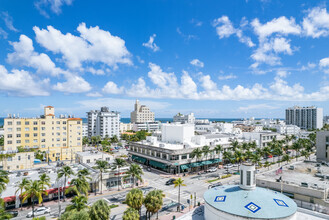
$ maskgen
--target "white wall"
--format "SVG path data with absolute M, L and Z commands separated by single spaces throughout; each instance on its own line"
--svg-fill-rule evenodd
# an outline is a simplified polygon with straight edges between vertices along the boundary
M 179 143 L 190 142 L 192 138 L 194 135 L 194 125 L 188 124 L 162 124 L 162 141 L 164 142 L 175 143 Z

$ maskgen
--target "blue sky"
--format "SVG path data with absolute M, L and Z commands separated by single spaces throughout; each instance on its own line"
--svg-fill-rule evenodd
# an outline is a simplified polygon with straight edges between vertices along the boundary
M 58 114 L 74 114 L 83 118 L 87 110 L 100 108 L 105 105 L 122 113 L 122 117 L 128 117 L 136 98 L 151 107 L 158 117 L 171 117 L 178 112 L 185 113 L 194 112 L 197 117 L 226 118 L 239 117 L 284 117 L 284 109 L 296 105 L 315 105 L 324 108 L 324 113 L 328 115 L 329 83 L 329 12 L 327 1 L 276 1 L 272 0 L 224 1 L 168 1 L 122 1 L 44 0 L 2 0 L 0 6 L 0 116 L 5 116 L 9 113 L 18 113 L 24 116 L 33 116 L 42 114 L 42 107 L 46 105 L 54 105 Z

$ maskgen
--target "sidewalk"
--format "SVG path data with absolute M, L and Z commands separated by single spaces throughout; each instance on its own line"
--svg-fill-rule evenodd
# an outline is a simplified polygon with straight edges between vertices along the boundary
M 162 220 L 172 220 L 175 215 L 175 219 L 176 219 L 186 214 L 187 213 L 192 212 L 200 206 L 195 206 L 197 207 L 191 208 L 189 211 L 189 208 L 184 208 L 184 210 L 180 212 L 172 212 L 168 214 L 163 216 L 159 216 L 159 219 Z M 151 217 L 153 218 L 151 219 L 155 219 L 156 217 L 156 215 L 155 215 Z M 201 205 L 203 205 L 202 203 Z

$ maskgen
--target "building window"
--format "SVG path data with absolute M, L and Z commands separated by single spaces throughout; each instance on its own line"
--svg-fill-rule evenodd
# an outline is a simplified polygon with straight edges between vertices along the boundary
M 90 159 L 89 159 L 85 161 L 87 162 L 85 163 L 90 163 Z
M 39 135 L 36 133 L 34 133 L 33 136 L 36 137 Z
M 20 161 L 21 160 L 21 156 L 18 156 L 18 160 Z
M 8 138 L 12 138 L 12 134 L 8 134 L 7 137 Z
M 25 127 L 25 131 L 29 131 L 29 130 L 28 126 L 26 129 Z
M 243 185 L 243 172 L 244 171 L 240 170 L 240 184 Z
M 19 144 L 21 143 L 21 140 L 17 140 L 16 143 Z
M 8 161 L 12 161 L 12 157 L 8 157 L 7 160 Z
M 45 125 L 45 121 L 42 121 L 41 124 L 44 125 Z
M 21 131 L 21 128 L 16 128 L 16 131 Z
M 29 140 L 25 140 L 25 143 L 29 143 Z
M 29 125 L 29 121 L 25 121 L 25 125 Z
M 251 184 L 251 171 L 247 171 L 247 186 L 250 186 Z
M 67 124 L 67 122 L 65 121 L 63 121 L 63 124 Z
M 7 125 L 12 125 L 12 122 L 8 122 Z
M 181 159 L 187 159 L 187 154 L 185 154 L 181 156 Z
M 45 139 L 41 139 L 41 142 L 45 142 Z
M 37 125 L 38 123 L 39 122 L 35 121 L 34 120 L 33 125 Z
M 7 144 L 12 144 L 12 141 L 7 141 Z
M 45 136 L 45 133 L 40 134 L 43 136 Z
M 39 141 L 36 139 L 34 139 L 33 142 L 36 143 Z
M 25 137 L 29 137 L 29 134 L 25 134 Z
M 22 122 L 18 121 L 17 120 L 16 125 L 21 125 L 21 123 Z
M 36 131 L 39 129 L 36 127 L 34 127 L 33 130 Z
M 30 155 L 28 155 L 28 160 L 30 160 Z

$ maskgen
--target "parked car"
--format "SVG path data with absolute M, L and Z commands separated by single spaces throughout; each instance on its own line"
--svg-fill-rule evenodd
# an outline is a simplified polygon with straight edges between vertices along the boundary
M 289 166 L 288 170 L 289 169 L 290 170 L 294 170 L 295 167 L 293 165 Z
M 217 183 L 212 184 L 208 186 L 208 189 L 213 188 L 218 186 L 222 186 L 222 183 L 221 182 L 217 182 Z
M 231 168 L 234 166 L 231 164 L 228 164 L 224 165 L 225 170 L 226 169 Z
M 5 212 L 12 215 L 12 217 L 17 217 L 18 215 L 18 211 L 17 211 L 11 210 L 13 211 L 7 211 Z
M 34 216 L 38 216 L 50 213 L 50 207 L 40 207 L 34 210 Z M 33 217 L 32 216 L 32 211 L 28 213 L 26 217 L 29 218 Z
M 173 185 L 175 180 L 177 179 L 174 178 L 172 178 L 168 180 L 165 184 L 166 185 Z
M 208 169 L 207 172 L 216 172 L 217 170 L 217 168 L 216 167 L 212 167 Z
M 268 155 L 267 158 L 272 158 L 273 156 L 272 155 Z
M 301 186 L 304 187 L 308 187 L 308 183 L 304 182 L 301 182 Z

